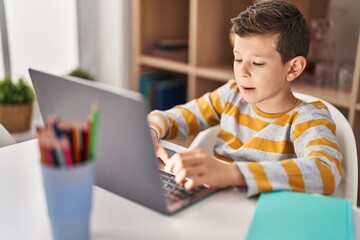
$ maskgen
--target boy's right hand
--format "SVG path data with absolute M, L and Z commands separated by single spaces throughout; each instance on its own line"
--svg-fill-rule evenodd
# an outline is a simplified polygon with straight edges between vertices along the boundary
M 150 130 L 154 146 L 155 153 L 156 157 L 160 158 L 165 164 L 169 161 L 169 157 L 165 149 L 160 144 L 158 140 L 158 136 L 155 130 L 151 129 Z

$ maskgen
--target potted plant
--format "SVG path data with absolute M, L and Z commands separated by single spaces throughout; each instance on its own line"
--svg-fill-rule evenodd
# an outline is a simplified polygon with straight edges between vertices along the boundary
M 78 67 L 74 69 L 69 73 L 67 75 L 76 77 L 81 78 L 92 81 L 95 81 L 95 79 L 92 74 L 88 71 L 82 68 Z
M 0 82 L 0 122 L 10 133 L 21 132 L 26 131 L 30 129 L 31 122 L 32 110 L 33 102 L 35 98 L 35 94 L 33 88 L 29 85 L 26 82 L 22 77 L 15 84 L 10 78 L 6 78 Z

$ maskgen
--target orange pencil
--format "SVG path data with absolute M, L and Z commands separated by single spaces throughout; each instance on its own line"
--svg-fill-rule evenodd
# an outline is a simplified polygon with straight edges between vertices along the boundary
M 75 159 L 74 158 L 76 164 L 80 164 L 81 162 L 80 145 L 80 139 L 79 132 L 75 124 L 74 124 L 71 130 L 72 130 L 73 140 L 73 148 Z

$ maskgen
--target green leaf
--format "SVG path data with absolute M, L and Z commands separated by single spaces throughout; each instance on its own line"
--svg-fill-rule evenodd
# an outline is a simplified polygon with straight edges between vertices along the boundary
M 6 78 L 0 81 L 0 103 L 3 104 L 19 104 L 32 102 L 35 98 L 35 94 L 33 88 L 22 78 L 19 79 L 17 83 L 14 83 L 10 78 Z

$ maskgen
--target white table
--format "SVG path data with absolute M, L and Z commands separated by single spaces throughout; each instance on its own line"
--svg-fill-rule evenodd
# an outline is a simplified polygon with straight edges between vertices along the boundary
M 255 210 L 256 200 L 250 200 L 245 197 L 246 193 L 233 189 L 228 190 L 217 193 L 170 217 L 163 215 L 97 187 L 94 188 L 93 210 L 91 220 L 91 235 L 93 240 L 98 239 L 191 239 L 197 238 L 202 239 L 241 239 L 245 237 Z M 47 214 L 45 196 L 43 190 L 38 151 L 36 139 L 0 149 L 0 239 L 51 239 L 50 223 Z
M 94 189 L 93 210 L 91 220 L 91 240 L 102 239 L 108 240 L 115 239 L 224 239 L 228 240 L 235 239 L 245 239 L 256 205 L 256 200 L 246 198 L 246 193 L 233 189 L 219 192 L 203 200 L 171 217 L 165 216 L 95 186 Z M 34 239 L 38 240 L 45 239 L 51 239 L 50 223 L 47 214 L 45 198 L 43 190 L 39 161 L 39 156 L 36 139 L 25 142 L 0 149 L 0 239 Z M 360 229 L 360 210 L 356 209 L 354 212 L 355 228 Z

